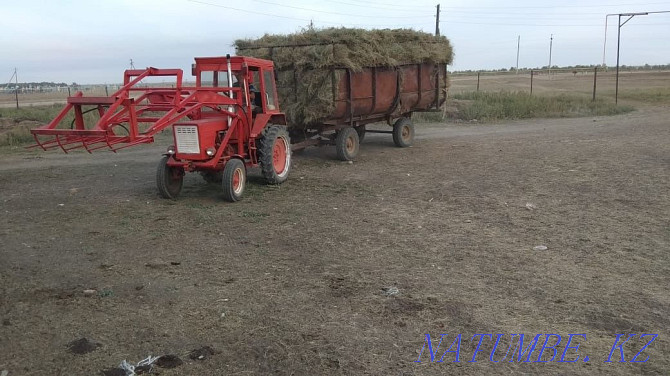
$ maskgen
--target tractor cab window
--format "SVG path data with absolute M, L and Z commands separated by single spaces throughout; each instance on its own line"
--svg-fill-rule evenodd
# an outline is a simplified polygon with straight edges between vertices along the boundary
M 201 72 L 200 81 L 200 85 L 203 87 L 214 87 L 214 72 L 210 71 L 203 71 Z
M 259 74 L 258 70 L 251 70 L 250 75 L 249 89 L 251 97 L 251 103 L 254 107 L 254 112 L 262 112 L 262 100 L 260 90 L 260 83 Z
M 228 83 L 228 71 L 202 71 L 200 74 L 200 81 L 201 87 L 228 87 L 232 86 Z
M 257 88 L 259 88 L 260 79 L 259 78 L 259 72 L 256 67 L 256 69 L 251 68 L 253 69 L 250 70 L 250 82 L 248 83 L 252 84 Z
M 274 88 L 274 80 L 273 75 L 271 71 L 264 71 L 265 95 L 267 103 L 267 109 L 272 110 L 276 109 L 276 102 Z

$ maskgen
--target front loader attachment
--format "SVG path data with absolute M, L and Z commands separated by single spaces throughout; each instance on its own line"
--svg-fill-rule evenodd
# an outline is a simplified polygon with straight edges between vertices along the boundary
M 68 98 L 67 104 L 57 117 L 47 125 L 31 130 L 36 142 L 34 146 L 38 146 L 45 150 L 53 148 L 60 148 L 65 152 L 74 149 L 83 148 L 90 152 L 106 147 L 112 150 L 117 150 L 119 144 L 131 145 L 152 142 L 154 137 L 138 132 L 137 115 L 137 109 L 132 98 L 116 97 L 83 97 L 80 91 L 74 96 Z M 92 110 L 97 112 L 99 119 L 93 127 L 87 128 L 84 119 L 84 115 Z M 75 114 L 69 128 L 60 127 L 68 114 Z M 84 110 L 85 106 L 91 106 L 91 109 Z
M 124 86 L 108 97 L 85 97 L 82 92 L 77 92 L 73 97 L 68 97 L 66 106 L 49 124 L 30 130 L 37 143 L 29 147 L 40 147 L 45 150 L 59 148 L 66 152 L 75 149 L 82 148 L 89 152 L 104 148 L 114 151 L 134 145 L 154 142 L 154 135 L 185 117 L 196 119 L 200 118 L 202 107 L 208 107 L 219 114 L 235 117 L 234 113 L 228 111 L 229 106 L 234 106 L 236 102 L 229 97 L 221 94 L 219 88 L 182 88 L 182 70 L 148 68 L 144 70 L 127 70 L 124 75 Z M 175 76 L 176 84 L 173 88 L 138 86 L 142 79 L 152 76 Z

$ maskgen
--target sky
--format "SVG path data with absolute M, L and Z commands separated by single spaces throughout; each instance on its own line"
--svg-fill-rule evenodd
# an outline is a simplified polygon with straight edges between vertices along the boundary
M 222 56 L 235 53 L 233 41 L 240 38 L 255 38 L 266 34 L 283 34 L 297 32 L 312 22 L 315 27 L 408 28 L 435 33 L 437 0 L 430 1 L 370 0 L 249 0 L 238 2 L 227 0 L 63 0 L 57 1 L 31 0 L 0 1 L 0 82 L 6 83 L 17 69 L 19 82 L 49 81 L 84 84 L 121 82 L 124 70 L 129 68 L 131 58 L 135 67 L 182 68 L 188 77 L 194 56 Z M 500 69 L 514 67 L 519 53 L 519 68 L 548 66 L 550 51 L 553 65 L 563 66 L 599 64 L 616 65 L 617 16 L 605 17 L 609 14 L 637 12 L 670 11 L 670 1 L 596 0 L 529 1 L 523 0 L 451 0 L 440 4 L 440 33 L 450 38 L 456 56 L 450 70 Z M 634 17 L 621 28 L 621 65 L 670 64 L 670 12 Z

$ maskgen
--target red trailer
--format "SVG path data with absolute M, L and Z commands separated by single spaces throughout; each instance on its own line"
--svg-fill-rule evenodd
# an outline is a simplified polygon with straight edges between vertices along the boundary
M 404 65 L 397 67 L 369 67 L 357 72 L 345 68 L 331 69 L 330 73 L 333 84 L 334 112 L 325 115 L 322 122 L 300 127 L 289 127 L 294 144 L 294 150 L 311 145 L 322 144 L 335 144 L 338 157 L 343 160 L 351 160 L 357 156 L 359 145 L 366 132 L 366 124 L 381 122 L 387 122 L 393 129 L 388 131 L 378 130 L 367 130 L 371 133 L 388 133 L 393 135 L 394 143 L 400 147 L 409 147 L 414 141 L 414 127 L 411 120 L 412 113 L 419 111 L 438 111 L 446 99 L 447 81 L 445 64 L 422 63 Z M 294 81 L 294 91 L 299 85 Z

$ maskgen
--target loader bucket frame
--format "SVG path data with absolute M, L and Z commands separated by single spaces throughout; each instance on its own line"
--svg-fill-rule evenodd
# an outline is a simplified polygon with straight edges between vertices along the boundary
M 239 97 L 240 88 L 208 87 L 182 87 L 183 70 L 179 69 L 159 69 L 150 67 L 144 70 L 126 70 L 124 74 L 124 85 L 117 91 L 108 97 L 84 97 L 81 91 L 67 99 L 67 104 L 51 122 L 41 127 L 31 130 L 37 144 L 29 147 L 40 147 L 44 150 L 59 148 L 66 152 L 82 148 L 90 153 L 98 149 L 107 148 L 115 152 L 120 149 L 140 144 L 152 143 L 156 134 L 186 117 L 190 119 L 201 119 L 203 108 L 208 108 L 219 116 L 226 117 L 232 120 L 239 120 L 240 115 L 232 109 L 242 104 L 228 95 Z M 175 77 L 175 87 L 141 87 L 140 82 L 146 77 Z M 87 127 L 84 120 L 84 113 L 97 110 L 99 118 L 93 127 Z M 61 124 L 70 111 L 75 115 L 70 128 L 63 128 Z M 84 106 L 93 106 L 85 111 Z M 144 124 L 150 125 L 142 130 Z

